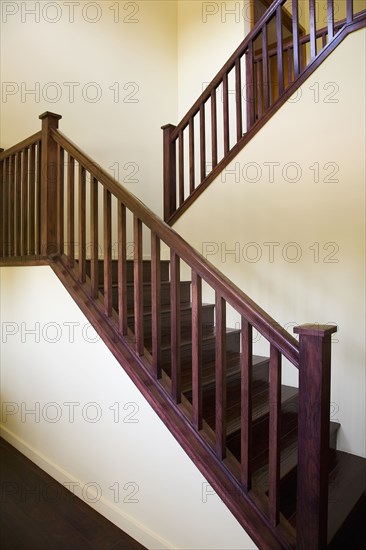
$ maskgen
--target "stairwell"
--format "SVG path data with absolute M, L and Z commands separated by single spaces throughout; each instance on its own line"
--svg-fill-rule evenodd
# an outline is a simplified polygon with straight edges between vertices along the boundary
M 132 195 L 123 188 L 58 130 L 59 115 L 47 112 L 42 115 L 42 130 L 0 155 L 2 212 L 1 265 L 50 265 L 117 359 L 182 446 L 260 548 L 324 548 L 331 543 L 335 546 L 365 502 L 365 459 L 336 450 L 338 423 L 329 422 L 331 334 L 336 331 L 336 326 L 307 324 L 295 328 L 299 342 Z M 209 175 L 202 171 L 200 187 L 195 187 L 193 118 L 198 112 L 204 122 L 202 105 L 209 98 L 214 106 L 212 91 L 222 77 L 222 73 L 183 120 L 177 131 L 165 127 L 165 166 L 166 218 L 172 223 L 176 211 L 175 194 L 175 139 L 190 127 L 190 191 L 195 197 L 199 195 L 249 139 L 240 132 L 239 114 L 237 120 L 238 146 L 231 148 L 228 137 L 230 118 L 224 116 L 225 157 Z M 275 13 L 281 22 L 282 1 L 273 3 L 239 51 L 239 56 L 254 49 L 252 42 Z M 353 29 L 364 25 L 364 16 L 354 18 L 349 6 L 346 21 L 333 42 L 329 41 L 327 54 Z M 282 357 L 289 360 L 299 373 L 299 388 L 283 385 L 281 377 Z M 254 356 L 252 343 L 254 328 L 270 343 L 270 357 Z M 178 168 L 180 187 L 180 214 L 190 206 L 184 197 L 184 169 Z M 227 321 L 227 306 L 234 308 L 240 317 L 240 327 L 231 327 Z M 255 124 L 255 111 L 250 112 L 253 136 L 267 120 L 269 109 Z M 203 303 L 203 285 L 207 285 L 214 291 L 215 303 Z M 224 85 L 233 62 L 238 80 L 240 73 L 237 53 L 224 70 Z M 309 38 L 314 55 L 314 69 L 323 59 L 316 56 L 315 26 Z M 294 88 L 290 85 L 272 105 L 274 113 Z M 118 260 L 112 257 L 112 232 L 118 233 Z M 133 262 L 127 256 L 127 236 L 133 233 Z M 162 259 L 161 245 L 170 250 L 170 261 Z M 144 259 L 144 245 L 149 243 L 151 260 Z M 331 37 L 336 30 L 331 18 L 327 32 Z M 184 278 L 182 264 L 189 267 L 190 277 Z M 304 70 L 297 80 L 298 86 L 308 73 Z M 201 131 L 201 164 L 205 138 Z M 264 31 L 262 52 L 267 51 Z M 103 248 L 103 260 L 99 255 L 99 243 Z M 269 95 L 263 105 L 270 107 Z

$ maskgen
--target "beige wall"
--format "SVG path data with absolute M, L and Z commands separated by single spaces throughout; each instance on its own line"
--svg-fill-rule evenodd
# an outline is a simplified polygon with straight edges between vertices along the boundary
M 1 368 L 2 435 L 54 477 L 148 548 L 153 549 L 215 550 L 219 549 L 250 550 L 256 547 L 211 488 L 99 338 L 62 285 L 49 267 L 0 268 Z
M 365 31 L 361 30 L 348 37 L 300 89 L 298 93 L 283 107 L 178 221 L 173 227 L 284 326 L 307 322 L 336 323 L 340 329 L 333 347 L 332 393 L 332 419 L 342 422 L 338 447 L 365 456 L 365 133 Z M 293 368 L 286 371 L 286 381 L 297 383 Z M 264 350 L 262 338 L 255 347 L 259 352 Z
M 162 210 L 162 132 L 160 128 L 164 121 L 176 119 L 177 57 L 176 37 L 177 29 L 177 8 L 175 2 L 160 0 L 88 2 L 81 0 L 73 8 L 66 2 L 1 2 L 1 76 L 2 86 L 1 109 L 1 146 L 7 148 L 40 129 L 39 114 L 47 110 L 62 114 L 60 129 L 113 175 L 118 175 L 128 188 L 158 213 Z M 36 4 L 38 8 L 34 16 L 29 12 Z

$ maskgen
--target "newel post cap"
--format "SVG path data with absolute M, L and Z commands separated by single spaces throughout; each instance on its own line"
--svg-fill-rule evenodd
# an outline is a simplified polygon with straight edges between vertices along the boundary
M 324 338 L 334 333 L 338 330 L 336 325 L 332 325 L 310 324 L 303 324 L 293 328 L 293 332 L 302 336 L 317 336 L 321 338 Z
M 57 114 L 49 111 L 47 111 L 39 115 L 39 119 L 43 120 L 44 119 L 50 117 L 48 118 L 53 118 L 57 120 L 58 120 L 62 119 L 62 115 Z

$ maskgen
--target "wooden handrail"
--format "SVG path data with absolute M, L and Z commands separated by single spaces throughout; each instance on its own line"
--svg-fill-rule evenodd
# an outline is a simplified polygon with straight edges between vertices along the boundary
M 287 0 L 276 0 L 271 5 L 178 124 L 163 126 L 164 132 L 164 219 L 172 225 L 178 218 L 258 131 L 260 122 L 264 119 L 264 124 L 285 102 L 289 92 L 295 91 L 316 67 L 350 31 L 366 25 L 366 10 L 354 13 L 352 0 L 347 0 L 347 17 L 339 21 L 334 20 L 334 0 L 329 0 L 327 6 L 328 24 L 317 29 L 315 0 L 309 0 L 310 33 L 304 36 L 300 34 L 298 0 L 292 0 L 292 16 L 293 30 L 292 39 L 283 39 L 284 6 Z M 277 46 L 268 44 L 268 27 L 270 22 L 276 22 Z M 229 109 L 229 75 L 235 79 L 234 107 Z M 206 138 L 206 115 L 211 110 L 211 116 L 208 127 L 211 132 L 211 141 Z M 189 149 L 185 156 L 184 143 L 189 132 Z M 222 94 L 222 105 L 215 99 L 219 90 Z M 310 56 L 306 51 L 306 45 L 310 43 Z M 222 127 L 216 123 L 219 116 L 222 120 Z M 245 76 L 245 93 L 241 87 Z M 246 123 L 242 115 L 246 108 Z M 320 37 L 323 44 L 317 44 Z M 194 133 L 198 125 L 199 131 Z M 218 149 L 221 153 L 218 159 Z
M 60 131 L 52 129 L 51 134 L 54 140 L 62 147 L 103 185 L 126 207 L 135 215 L 154 233 L 182 258 L 200 277 L 206 281 L 216 290 L 221 293 L 222 297 L 253 325 L 256 329 L 281 351 L 284 356 L 298 368 L 299 352 L 298 342 L 270 316 L 224 275 L 191 246 L 167 224 L 164 222 L 135 196 L 123 187 Z

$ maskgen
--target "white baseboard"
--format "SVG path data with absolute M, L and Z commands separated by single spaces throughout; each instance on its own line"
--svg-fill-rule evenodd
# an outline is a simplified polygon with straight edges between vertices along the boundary
M 139 523 L 132 517 L 127 514 L 102 496 L 97 502 L 93 503 L 88 502 L 86 503 L 133 538 L 150 550 L 176 550 L 176 547 L 164 540 L 158 535 Z M 75 477 L 50 460 L 44 455 L 25 441 L 9 430 L 4 426 L 0 426 L 0 436 L 53 478 L 63 485 L 72 483 L 74 490 L 74 494 L 85 502 L 81 495 L 82 488 L 85 485 L 82 480 L 76 480 Z

